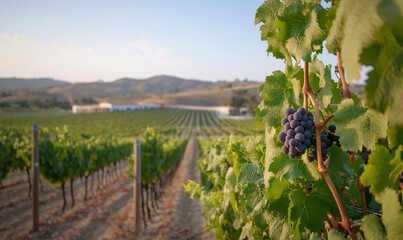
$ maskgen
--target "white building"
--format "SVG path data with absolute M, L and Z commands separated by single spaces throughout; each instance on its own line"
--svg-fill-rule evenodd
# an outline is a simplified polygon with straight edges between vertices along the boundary
M 139 105 L 119 104 L 112 104 L 107 102 L 103 102 L 97 105 L 73 105 L 72 108 L 72 112 L 75 113 L 79 113 L 100 112 L 116 112 L 127 111 L 142 110 L 159 108 L 162 107 L 158 104 L 152 103 L 143 104 Z

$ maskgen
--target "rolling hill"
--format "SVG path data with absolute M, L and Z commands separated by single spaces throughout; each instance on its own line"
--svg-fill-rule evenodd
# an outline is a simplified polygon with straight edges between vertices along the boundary
M 93 98 L 99 101 L 104 101 L 126 103 L 157 102 L 162 104 L 175 105 L 221 105 L 229 102 L 232 90 L 237 89 L 248 89 L 251 91 L 256 92 L 260 83 L 249 81 L 245 82 L 239 81 L 232 82 L 222 81 L 215 82 L 181 78 L 167 75 L 160 75 L 144 79 L 124 78 L 118 79 L 112 82 L 102 82 L 102 81 L 82 83 L 71 83 L 48 78 L 34 79 L 8 78 L 0 78 L 0 102 L 36 101 L 35 100 L 43 101 L 56 98 L 60 101 L 68 101 L 72 103 L 75 100 L 83 98 Z

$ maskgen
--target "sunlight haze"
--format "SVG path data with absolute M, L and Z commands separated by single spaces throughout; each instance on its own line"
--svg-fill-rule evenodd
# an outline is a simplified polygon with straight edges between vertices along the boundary
M 39 0 L 41 1 L 1 1 L 0 6 L 0 53 L 0 77 L 48 77 L 75 82 L 104 80 L 112 81 L 122 77 L 144 78 L 161 74 L 204 80 L 234 80 L 235 78 L 261 81 L 274 70 L 283 69 L 283 63 L 266 56 L 266 42 L 260 41 L 259 27 L 254 25 L 254 14 L 264 0 L 242 1 L 186 1 L 182 0 L 168 1 L 61 1 Z

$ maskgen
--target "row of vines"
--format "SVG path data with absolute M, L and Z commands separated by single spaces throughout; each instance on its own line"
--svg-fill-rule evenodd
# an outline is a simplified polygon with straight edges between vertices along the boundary
M 276 71 L 266 78 L 259 91 L 263 99 L 257 109 L 257 116 L 266 126 L 265 139 L 239 140 L 232 138 L 207 142 L 199 162 L 202 180 L 200 185 L 190 181 L 185 188 L 189 195 L 199 199 L 206 207 L 208 226 L 218 238 L 231 239 L 403 239 L 402 177 L 403 167 L 403 51 L 403 2 L 395 0 L 377 0 L 371 1 L 267 0 L 257 10 L 255 20 L 260 26 L 262 40 L 269 42 L 267 52 L 285 63 L 285 71 Z M 366 81 L 363 100 L 350 91 L 348 85 L 361 78 Z M 338 62 L 334 69 L 321 60 L 332 56 Z M 333 55 L 321 55 L 325 48 Z M 362 74 L 363 65 L 367 67 L 368 74 Z M 333 69 L 338 80 L 332 78 Z
M 64 211 L 66 205 L 65 190 L 65 184 L 70 181 L 70 187 L 73 207 L 75 203 L 74 194 L 74 180 L 79 177 L 85 178 L 85 192 L 84 201 L 87 197 L 87 186 L 88 178 L 92 176 L 91 186 L 93 186 L 94 175 L 97 173 L 98 181 L 98 189 L 100 182 L 100 173 L 102 173 L 103 180 L 106 174 L 110 175 L 113 168 L 117 175 L 117 164 L 122 160 L 126 159 L 132 152 L 132 143 L 127 141 L 119 141 L 112 139 L 104 139 L 91 137 L 79 139 L 71 137 L 67 128 L 57 128 L 52 132 L 46 129 L 41 129 L 39 135 L 39 156 L 40 172 L 41 178 L 52 184 L 57 188 L 61 188 L 64 202 L 62 210 Z M 28 174 L 28 181 L 30 181 L 29 173 L 31 166 L 31 160 L 33 143 L 30 137 L 30 133 L 16 130 L 4 128 L 0 130 L 0 162 L 1 166 L 0 171 L 0 181 L 6 177 L 8 173 L 17 170 L 25 170 Z M 28 192 L 29 195 L 31 189 Z

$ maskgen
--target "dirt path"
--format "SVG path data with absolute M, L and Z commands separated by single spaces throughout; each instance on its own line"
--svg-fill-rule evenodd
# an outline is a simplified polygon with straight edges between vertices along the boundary
M 85 201 L 81 200 L 84 192 L 82 180 L 76 180 L 76 207 L 68 208 L 64 214 L 60 211 L 62 200 L 58 189 L 46 184 L 40 207 L 40 232 L 30 233 L 31 224 L 31 205 L 26 193 L 27 184 L 20 180 L 21 176 L 13 176 L 12 182 L 16 186 L 1 190 L 2 198 L 14 203 L 8 206 L 5 201 L 0 209 L 0 239 L 134 239 L 132 207 L 133 186 L 131 181 L 121 169 L 119 178 L 111 181 L 98 191 L 94 191 L 89 200 Z M 139 239 L 214 239 L 211 233 L 204 229 L 204 219 L 201 208 L 197 200 L 190 199 L 184 195 L 183 185 L 190 179 L 199 182 L 199 174 L 196 168 L 196 162 L 198 155 L 198 148 L 195 130 L 189 127 L 189 131 L 193 132 L 186 148 L 183 158 L 172 180 L 172 184 L 168 186 L 162 198 L 158 203 L 159 208 L 152 212 L 152 220 L 147 222 L 147 230 L 143 226 Z M 25 183 L 21 187 L 19 182 Z
M 184 195 L 183 185 L 190 179 L 194 180 L 198 182 L 200 178 L 196 166 L 196 161 L 198 157 L 198 146 L 195 131 L 193 130 L 183 158 L 177 172 L 174 177 L 171 187 L 167 191 L 160 208 L 154 215 L 152 224 L 148 227 L 147 231 L 143 231 L 140 239 L 213 239 L 212 234 L 203 229 L 205 222 L 202 214 L 202 210 L 197 200 L 192 200 Z

